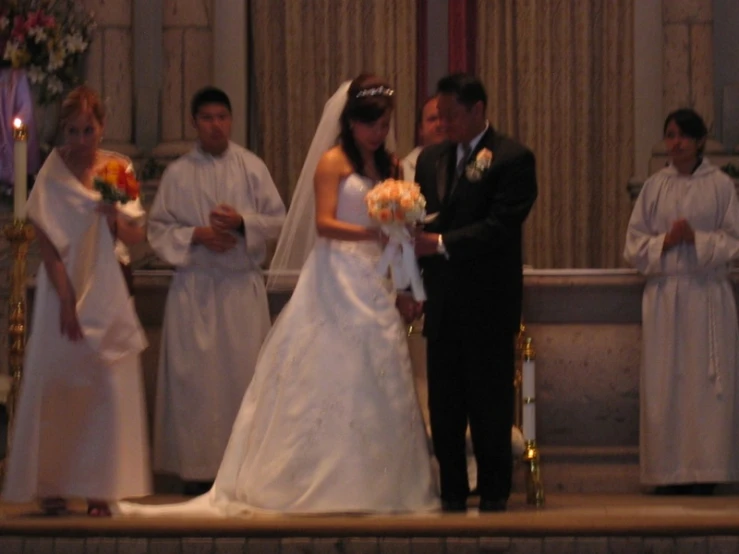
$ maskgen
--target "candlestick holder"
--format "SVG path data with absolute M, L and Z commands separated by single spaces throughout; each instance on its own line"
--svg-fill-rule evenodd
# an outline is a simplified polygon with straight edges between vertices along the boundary
M 545 499 L 543 483 L 541 476 L 540 453 L 535 439 L 526 438 L 523 460 L 526 465 L 526 499 L 528 504 L 537 506 L 543 506 Z M 526 337 L 523 346 L 521 357 L 521 363 L 536 361 L 535 350 L 533 346 L 533 341 L 530 337 Z M 527 397 L 521 397 L 521 405 L 535 405 L 535 397 Z
M 3 475 L 9 451 L 14 424 L 16 403 L 20 388 L 23 370 L 27 327 L 26 304 L 26 274 L 27 256 L 30 243 L 34 237 L 34 227 L 25 221 L 15 219 L 13 223 L 7 224 L 4 229 L 4 234 L 9 243 L 11 255 L 10 278 L 10 288 L 8 308 L 8 368 L 11 379 L 11 385 L 6 404 L 8 419 L 7 442 L 6 455 L 1 468 Z
M 541 476 L 540 454 L 535 440 L 530 441 L 526 441 L 523 460 L 526 465 L 526 498 L 527 504 L 539 507 L 544 505 L 545 497 L 543 483 Z
M 523 434 L 523 410 L 522 405 L 523 367 L 523 356 L 525 344 L 526 332 L 526 326 L 521 319 L 518 333 L 516 339 L 516 358 L 514 376 L 514 424 Z

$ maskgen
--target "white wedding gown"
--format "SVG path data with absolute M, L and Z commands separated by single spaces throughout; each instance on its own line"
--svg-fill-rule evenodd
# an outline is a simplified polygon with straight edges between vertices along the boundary
M 430 511 L 439 507 L 424 424 L 416 394 L 405 332 L 387 281 L 375 269 L 382 250 L 376 242 L 349 242 L 319 238 L 303 268 L 291 299 L 279 317 L 262 348 L 253 379 L 244 398 L 213 488 L 205 495 L 180 504 L 163 506 L 146 506 L 129 502 L 120 504 L 122 513 L 146 515 L 232 515 L 252 512 L 305 513 L 378 513 Z M 363 199 L 372 182 L 354 173 L 340 183 L 337 219 L 370 226 Z

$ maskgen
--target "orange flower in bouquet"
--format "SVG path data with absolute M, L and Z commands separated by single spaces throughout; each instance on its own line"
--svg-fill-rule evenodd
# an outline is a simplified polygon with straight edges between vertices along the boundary
M 369 217 L 383 225 L 413 223 L 419 221 L 424 217 L 426 203 L 425 199 L 416 183 L 391 179 L 387 179 L 375 187 L 365 196 Z
M 140 190 L 140 186 L 133 173 L 129 168 L 128 164 L 121 160 L 113 158 L 100 168 L 94 180 L 94 185 L 96 190 L 101 193 L 103 201 L 111 203 L 119 202 L 124 204 L 139 197 Z

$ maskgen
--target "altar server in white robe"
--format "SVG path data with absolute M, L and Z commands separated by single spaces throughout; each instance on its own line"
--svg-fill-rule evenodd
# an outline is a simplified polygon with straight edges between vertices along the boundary
M 223 91 L 209 86 L 195 94 L 191 106 L 192 122 L 198 134 L 197 145 L 188 153 L 169 165 L 163 176 L 150 213 L 148 233 L 149 242 L 157 254 L 176 269 L 168 294 L 162 336 L 156 402 L 154 440 L 154 470 L 179 475 L 186 483 L 186 492 L 195 493 L 207 489 L 217 473 L 235 417 L 253 373 L 258 352 L 271 325 L 261 265 L 265 258 L 268 240 L 278 238 L 285 212 L 284 206 L 266 166 L 256 155 L 230 141 L 232 117 L 230 101 Z
M 146 412 L 139 354 L 147 344 L 119 264 L 128 260 L 126 248 L 114 239 L 130 245 L 144 240 L 143 211 L 138 200 L 120 204 L 101 204 L 101 194 L 93 188 L 96 176 L 119 184 L 131 161 L 99 149 L 106 109 L 95 92 L 86 87 L 78 87 L 62 103 L 60 123 L 65 145 L 53 150 L 40 170 L 28 202 L 28 218 L 36 227 L 42 261 L 37 275 L 31 331 L 26 351 L 22 385 L 18 401 L 3 490 L 3 501 L 24 502 L 38 499 L 48 516 L 66 512 L 68 498 L 86 498 L 89 516 L 110 516 L 108 501 L 150 494 L 149 443 L 146 430 Z
M 705 123 L 693 110 L 683 109 L 669 114 L 664 125 L 664 139 L 671 163 L 646 181 L 633 209 L 626 238 L 625 258 L 647 277 L 642 304 L 643 345 L 640 394 L 640 460 L 642 485 L 655 486 L 654 492 L 660 494 L 711 494 L 716 484 L 739 480 L 739 407 L 737 403 L 737 359 L 739 340 L 736 305 L 730 278 L 731 262 L 739 258 L 739 205 L 732 180 L 702 156 L 707 134 Z

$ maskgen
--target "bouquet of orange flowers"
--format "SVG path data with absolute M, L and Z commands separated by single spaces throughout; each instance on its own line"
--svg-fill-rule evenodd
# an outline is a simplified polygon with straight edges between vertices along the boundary
M 119 160 L 114 158 L 107 162 L 98 172 L 94 179 L 94 189 L 101 193 L 103 202 L 112 203 L 120 203 L 124 204 L 138 198 L 140 189 L 139 184 L 129 166 L 123 160 Z
M 378 222 L 382 225 L 414 223 L 420 221 L 425 215 L 426 200 L 420 191 L 420 187 L 415 183 L 392 179 L 388 179 L 377 185 L 366 195 L 365 200 L 370 218 Z
M 401 290 L 410 286 L 416 300 L 421 301 L 426 298 L 414 251 L 412 235 L 408 227 L 422 220 L 425 215 L 426 201 L 417 184 L 412 182 L 388 179 L 374 187 L 365 197 L 369 217 L 378 223 L 383 233 L 388 236 L 388 243 L 378 264 L 378 271 L 385 273 L 390 268 L 395 288 Z

